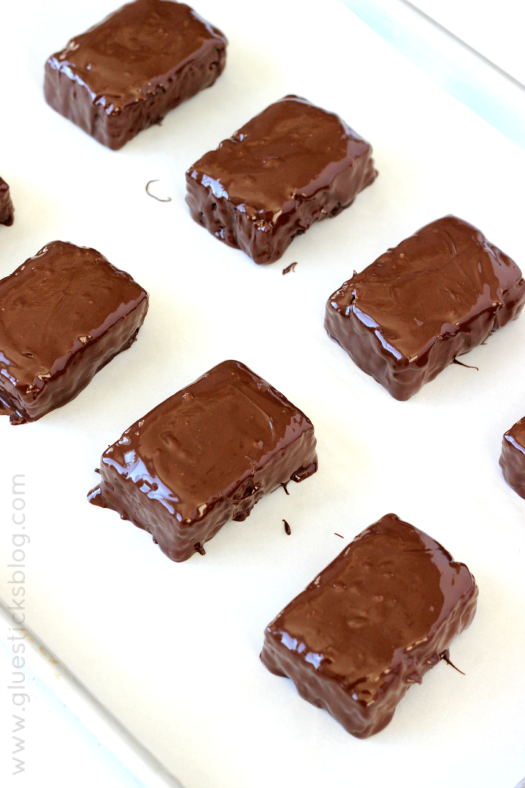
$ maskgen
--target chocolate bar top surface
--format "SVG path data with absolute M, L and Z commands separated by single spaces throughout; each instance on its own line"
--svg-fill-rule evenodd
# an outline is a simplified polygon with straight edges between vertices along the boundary
M 146 292 L 126 273 L 117 269 L 95 250 L 55 240 L 46 246 L 7 277 L 0 281 L 0 374 L 6 375 L 15 385 L 32 386 L 38 378 L 43 382 L 57 374 L 64 368 L 70 356 L 91 339 L 96 339 L 103 334 L 135 305 L 147 297 Z
M 502 294 L 522 279 L 520 268 L 506 255 L 490 243 L 480 231 L 466 222 L 453 216 L 447 216 L 426 226 L 394 248 L 389 250 L 359 274 L 355 275 L 331 298 L 339 310 L 353 310 L 357 318 L 367 326 L 374 329 L 383 347 L 398 359 L 405 357 L 411 362 L 424 354 L 439 336 L 457 333 L 459 322 L 465 322 L 486 310 L 491 311 L 503 303 Z
M 525 417 L 515 424 L 504 434 L 504 439 L 524 455 L 525 460 Z
M 373 702 L 403 659 L 403 654 L 413 646 L 431 639 L 447 619 L 462 596 L 477 596 L 477 588 L 473 578 L 465 565 L 453 561 L 449 553 L 431 537 L 392 514 L 388 514 L 364 531 L 294 600 L 284 609 L 269 627 L 271 634 L 278 635 L 287 648 L 303 654 L 318 672 L 343 683 L 354 699 L 367 704 Z
M 371 147 L 337 115 L 320 108 L 297 96 L 288 96 L 270 106 L 246 124 L 230 138 L 222 142 L 216 150 L 208 152 L 188 170 L 188 174 L 210 188 L 215 196 L 225 198 L 250 215 L 257 213 L 276 221 L 280 212 L 288 213 L 297 197 L 309 198 L 321 189 L 329 188 L 337 174 L 346 169 L 355 158 L 369 153 Z
M 136 483 L 141 480 L 150 490 L 148 497 L 159 499 L 182 522 L 202 516 L 218 497 L 223 498 L 234 492 L 239 483 L 264 466 L 271 456 L 283 450 L 304 432 L 313 429 L 310 420 L 281 394 L 240 362 L 224 361 L 192 384 L 166 400 L 124 432 L 120 440 L 108 448 L 102 456 L 102 462 L 111 465 Z
M 72 39 L 64 49 L 50 58 L 49 63 L 86 87 L 91 94 L 93 101 L 104 106 L 108 113 L 122 108 L 128 104 L 144 98 L 166 82 L 170 74 L 218 43 L 223 47 L 228 42 L 223 34 L 201 18 L 187 5 L 170 0 L 136 0 L 125 5 L 83 34 Z

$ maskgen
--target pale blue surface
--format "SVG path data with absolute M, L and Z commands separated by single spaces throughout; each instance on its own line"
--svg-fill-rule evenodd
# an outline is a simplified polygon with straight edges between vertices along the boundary
M 449 93 L 523 148 L 525 148 L 525 88 L 485 59 L 403 0 L 342 0 L 349 9 Z

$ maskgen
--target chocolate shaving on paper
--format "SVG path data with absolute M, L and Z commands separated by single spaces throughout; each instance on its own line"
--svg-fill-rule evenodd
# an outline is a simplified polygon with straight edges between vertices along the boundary
M 147 182 L 145 189 L 147 194 L 151 197 L 158 201 L 163 202 L 168 202 L 172 201 L 172 198 L 170 197 L 165 198 L 161 198 L 153 194 L 149 191 L 149 188 L 151 184 L 159 181 L 161 179 L 154 179 Z

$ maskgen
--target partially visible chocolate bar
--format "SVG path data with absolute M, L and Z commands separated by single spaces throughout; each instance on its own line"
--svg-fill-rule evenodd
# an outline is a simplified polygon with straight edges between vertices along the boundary
M 208 152 L 186 172 L 187 200 L 193 219 L 230 246 L 241 249 L 258 264 L 272 263 L 279 259 L 296 236 L 303 234 L 314 222 L 337 215 L 352 204 L 358 193 L 372 183 L 377 176 L 372 157 L 372 147 L 354 131 L 337 115 L 314 105 L 305 99 L 290 95 L 268 107 L 213 151 Z
M 0 177 L 0 224 L 4 224 L 7 226 L 12 226 L 14 219 L 14 207 L 10 195 L 9 185 Z
M 388 514 L 358 535 L 328 567 L 276 617 L 266 630 L 261 660 L 272 673 L 291 679 L 304 699 L 327 711 L 350 733 L 359 738 L 366 738 L 380 731 L 391 721 L 397 705 L 411 685 L 422 682 L 423 675 L 448 654 L 448 646 L 455 637 L 470 625 L 475 615 L 478 591 L 474 578 L 465 565 L 454 561 L 449 553 L 431 537 L 392 514 Z
M 36 420 L 73 399 L 87 386 L 96 373 L 114 357 L 132 344 L 145 317 L 148 306 L 148 294 L 126 273 L 114 267 L 96 250 L 57 241 L 49 244 L 0 282 L 0 415 L 9 415 L 12 425 Z
M 505 481 L 513 488 L 518 495 L 525 499 L 525 418 L 523 418 L 504 434 L 503 438 L 501 455 L 499 461 Z
M 292 480 L 299 483 L 317 471 L 316 441 L 312 422 L 279 392 L 239 361 L 225 361 L 159 405 L 124 432 L 121 438 L 103 453 L 100 467 L 101 483 L 89 495 L 90 502 L 115 511 L 138 527 L 150 532 L 162 551 L 173 561 L 185 561 L 196 552 L 204 553 L 204 543 L 212 538 L 229 519 L 244 521 L 260 498 Z
M 203 89 L 212 86 L 225 67 L 227 39 L 221 32 L 204 20 L 187 5 L 170 0 L 136 0 L 123 6 L 83 34 L 72 39 L 64 49 L 49 58 L 45 67 L 45 98 L 49 105 L 103 144 L 114 150 L 118 149 L 144 129 L 161 121 L 168 112 Z
M 487 240 L 481 231 L 454 216 L 447 216 L 426 226 L 394 248 L 389 250 L 363 271 L 344 283 L 327 301 L 325 327 L 330 337 L 337 341 L 359 367 L 382 385 L 398 400 L 407 400 L 459 356 L 468 352 L 519 315 L 525 303 L 525 283 L 520 269 L 514 261 Z

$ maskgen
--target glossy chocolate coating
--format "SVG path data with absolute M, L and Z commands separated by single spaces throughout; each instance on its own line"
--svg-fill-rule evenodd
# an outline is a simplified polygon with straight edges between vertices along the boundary
M 525 282 L 518 266 L 473 226 L 453 216 L 447 216 L 428 225 L 380 257 L 360 274 L 356 274 L 328 299 L 325 326 L 329 335 L 345 349 L 357 365 L 381 384 L 398 400 L 407 400 L 435 377 L 456 358 L 482 343 L 495 331 L 518 316 L 525 302 Z
M 503 435 L 502 450 L 499 462 L 506 482 L 523 498 L 525 498 L 525 417 L 519 421 L 509 430 Z
M 121 8 L 83 34 L 70 41 L 64 50 L 51 56 L 45 65 L 45 100 L 56 110 L 108 147 L 118 149 L 144 129 L 160 121 L 171 110 L 206 87 L 212 86 L 225 67 L 227 40 L 222 33 L 203 20 L 187 5 L 169 0 L 136 0 Z
M 163 552 L 174 561 L 183 561 L 202 550 L 204 542 L 212 538 L 229 519 L 244 521 L 260 498 L 292 480 L 299 482 L 317 471 L 316 443 L 313 426 L 309 419 L 281 394 L 240 362 L 225 361 L 162 403 L 124 432 L 121 438 L 104 452 L 101 461 L 101 484 L 88 495 L 91 503 L 116 510 L 122 517 L 151 533 Z
M 132 344 L 145 317 L 148 306 L 148 294 L 126 273 L 114 267 L 96 250 L 58 241 L 48 245 L 0 282 L 0 415 L 10 415 L 11 424 L 20 424 L 35 420 L 75 398 L 88 384 L 97 372 L 115 356 Z
M 364 738 L 380 731 L 391 721 L 397 705 L 412 684 L 421 683 L 424 673 L 436 665 L 454 637 L 469 626 L 475 614 L 478 592 L 474 579 L 465 565 L 453 561 L 449 553 L 431 537 L 390 513 L 364 531 L 297 597 L 267 626 L 261 660 L 272 673 L 292 679 L 302 697 L 331 714 L 354 736 Z
M 354 201 L 356 195 L 376 178 L 371 147 L 338 116 L 295 96 L 288 96 L 263 111 L 213 151 L 208 152 L 186 172 L 187 200 L 193 218 L 218 238 L 231 246 L 241 249 L 259 264 L 272 263 L 279 259 L 295 237 L 305 232 L 314 222 L 337 215 Z
M 7 226 L 12 226 L 14 219 L 14 208 L 12 203 L 8 184 L 0 177 L 0 224 L 3 224 Z

